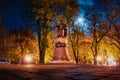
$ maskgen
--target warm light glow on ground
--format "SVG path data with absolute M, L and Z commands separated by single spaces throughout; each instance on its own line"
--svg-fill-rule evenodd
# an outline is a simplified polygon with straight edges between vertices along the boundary
M 113 56 L 109 56 L 106 60 L 105 62 L 102 56 L 97 56 L 97 63 L 98 65 L 111 66 L 116 66 L 117 64 L 114 57 Z

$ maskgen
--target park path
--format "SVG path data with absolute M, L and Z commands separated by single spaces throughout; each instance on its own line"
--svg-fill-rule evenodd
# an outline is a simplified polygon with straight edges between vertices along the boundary
M 110 66 L 109 67 L 97 66 L 84 65 L 74 64 L 49 64 L 33 65 L 18 65 L 4 64 L 0 64 L 0 80 L 120 80 L 120 67 L 118 66 L 114 67 Z

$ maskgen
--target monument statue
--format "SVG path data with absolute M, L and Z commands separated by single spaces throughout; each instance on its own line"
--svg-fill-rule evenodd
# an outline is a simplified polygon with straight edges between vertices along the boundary
M 67 25 L 62 22 L 60 22 L 62 23 L 57 26 L 57 37 L 66 37 L 67 35 Z
M 71 63 L 72 61 L 69 54 L 67 44 L 67 34 L 68 28 L 66 24 L 62 21 L 61 22 L 58 26 L 57 25 L 55 31 L 56 35 L 55 42 L 55 48 L 53 57 L 51 61 L 51 63 Z

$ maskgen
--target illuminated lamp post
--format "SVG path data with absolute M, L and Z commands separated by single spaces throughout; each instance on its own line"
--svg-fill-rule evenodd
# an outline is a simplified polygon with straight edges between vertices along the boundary
M 102 58 L 103 57 L 99 56 L 97 58 L 97 63 L 100 63 L 97 65 L 100 65 L 102 60 Z
M 106 60 L 108 61 L 108 65 L 111 66 L 116 66 L 117 65 L 113 57 L 111 56 Z
M 30 63 L 32 60 L 31 56 L 27 55 L 26 57 L 25 55 L 25 60 L 27 64 L 31 64 Z

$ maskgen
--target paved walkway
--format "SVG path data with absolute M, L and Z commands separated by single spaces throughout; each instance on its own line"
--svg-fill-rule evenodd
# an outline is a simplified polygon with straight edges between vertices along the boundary
M 35 65 L 16 65 L 4 64 L 0 64 L 0 80 L 120 80 L 120 67 L 116 66 L 117 67 L 102 67 L 85 65 L 67 64 L 51 64 Z

